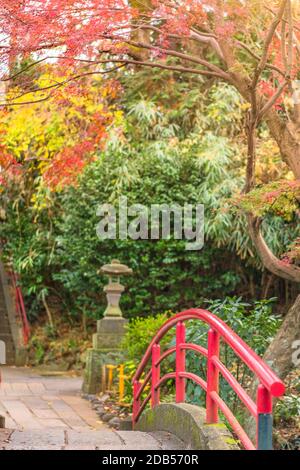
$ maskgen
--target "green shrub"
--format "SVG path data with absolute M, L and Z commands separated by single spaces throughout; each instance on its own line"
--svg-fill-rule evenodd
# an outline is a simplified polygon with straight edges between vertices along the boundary
M 127 331 L 123 343 L 123 347 L 128 360 L 138 365 L 151 341 L 159 329 L 167 320 L 171 316 L 171 312 L 165 312 L 167 313 L 150 316 L 146 318 L 141 318 L 139 317 L 131 320 L 127 326 Z M 170 334 L 167 334 L 162 342 L 162 346 L 170 342 Z
M 290 394 L 292 395 L 285 396 L 277 402 L 274 415 L 275 421 L 283 420 L 287 422 L 293 421 L 300 418 L 300 397 L 294 394 Z
M 127 326 L 127 331 L 123 341 L 123 347 L 126 354 L 127 360 L 125 363 L 125 376 L 127 377 L 125 381 L 125 402 L 131 403 L 132 399 L 132 378 L 152 339 L 160 328 L 172 314 L 172 312 L 164 312 L 166 313 L 145 317 L 147 318 L 139 317 L 131 320 Z M 160 343 L 163 348 L 167 348 L 171 340 L 173 333 L 171 332 L 164 337 Z M 169 363 L 169 361 L 164 361 L 163 370 L 165 370 Z M 151 367 L 151 359 L 148 364 L 148 368 Z

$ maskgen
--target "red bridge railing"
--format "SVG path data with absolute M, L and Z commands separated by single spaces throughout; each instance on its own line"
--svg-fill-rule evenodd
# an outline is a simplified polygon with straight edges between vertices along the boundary
M 152 408 L 158 405 L 160 400 L 160 387 L 169 379 L 175 379 L 176 403 L 185 402 L 185 390 L 186 380 L 191 380 L 202 388 L 206 393 L 206 420 L 208 424 L 218 423 L 220 409 L 245 449 L 250 450 L 272 450 L 272 398 L 282 396 L 286 390 L 283 383 L 263 360 L 233 331 L 220 318 L 206 310 L 198 309 L 191 309 L 176 315 L 168 320 L 159 330 L 151 342 L 133 378 L 133 427 L 137 422 L 150 399 Z M 249 395 L 220 360 L 220 338 L 229 345 L 235 353 L 254 374 L 258 382 L 256 403 Z M 257 424 L 257 432 L 255 445 L 251 440 L 230 409 L 219 395 L 219 375 L 222 375 L 255 419 Z M 207 348 L 194 344 L 186 343 L 185 321 L 196 319 L 201 320 L 209 325 Z M 185 355 L 187 350 L 195 351 L 207 359 L 207 371 L 206 380 L 185 370 Z M 170 329 L 176 325 L 176 345 L 161 354 L 159 342 Z M 160 372 L 160 366 L 163 360 L 171 354 L 175 354 L 176 362 L 176 370 L 161 377 Z M 147 384 L 151 384 L 151 391 L 142 402 L 142 396 Z M 151 359 L 151 369 L 146 374 L 146 368 Z M 144 381 L 140 380 L 145 372 Z
M 22 326 L 22 330 L 24 345 L 27 345 L 30 335 L 30 328 L 27 316 L 22 293 L 21 286 L 20 288 L 18 277 L 16 273 L 12 271 L 9 273 L 15 297 L 15 305 L 17 314 Z

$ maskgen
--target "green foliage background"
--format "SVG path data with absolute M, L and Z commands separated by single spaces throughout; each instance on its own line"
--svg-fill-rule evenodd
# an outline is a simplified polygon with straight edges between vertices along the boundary
M 28 175 L 31 191 L 35 185 L 44 204 L 38 205 L 26 197 L 26 192 L 13 188 L 1 195 L 6 214 L 0 225 L 0 236 L 3 242 L 3 255 L 8 261 L 13 257 L 14 268 L 21 274 L 23 289 L 31 318 L 37 317 L 44 309 L 42 300 L 57 298 L 63 310 L 78 318 L 82 316 L 100 317 L 106 304 L 102 290 L 106 280 L 98 271 L 102 265 L 116 257 L 133 269 L 134 275 L 126 280 L 127 289 L 122 298 L 122 307 L 127 317 L 144 316 L 169 310 L 178 311 L 183 308 L 200 305 L 204 298 L 216 298 L 237 293 L 247 297 L 253 295 L 249 285 L 260 285 L 260 265 L 246 231 L 244 215 L 231 212 L 231 199 L 241 192 L 243 182 L 245 150 L 243 133 L 244 105 L 236 91 L 230 86 L 220 83 L 209 86 L 199 78 L 182 82 L 170 73 L 151 71 L 143 71 L 138 74 L 125 74 L 120 77 L 124 88 L 121 105 L 124 116 L 122 134 L 112 126 L 106 148 L 98 153 L 96 161 L 85 170 L 76 187 L 69 187 L 58 193 L 52 193 L 32 174 Z M 205 247 L 200 251 L 185 251 L 185 242 L 172 239 L 155 241 L 141 240 L 99 240 L 96 234 L 96 227 L 100 219 L 96 214 L 99 203 L 117 203 L 120 195 L 128 197 L 128 204 L 138 203 L 146 205 L 165 203 L 192 204 L 202 203 L 205 207 Z M 265 228 L 266 238 L 276 253 L 288 246 L 294 236 L 294 226 L 272 216 Z

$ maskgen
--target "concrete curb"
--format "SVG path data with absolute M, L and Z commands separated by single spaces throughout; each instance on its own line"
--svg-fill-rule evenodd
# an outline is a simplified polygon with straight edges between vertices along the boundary
M 200 450 L 239 450 L 238 444 L 230 432 L 223 423 L 212 425 L 205 424 L 205 409 L 194 405 L 182 403 L 183 404 L 161 404 L 152 409 L 144 411 L 134 429 L 146 432 L 159 431 L 163 431 L 170 432 L 183 441 L 187 449 Z

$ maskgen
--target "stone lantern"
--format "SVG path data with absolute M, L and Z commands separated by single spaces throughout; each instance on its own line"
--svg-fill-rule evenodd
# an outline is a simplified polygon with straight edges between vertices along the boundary
M 97 393 L 103 388 L 101 372 L 105 364 L 119 364 L 123 359 L 122 342 L 125 332 L 125 327 L 127 320 L 123 318 L 119 303 L 122 294 L 126 288 L 120 282 L 120 277 L 126 275 L 132 275 L 132 269 L 122 264 L 117 260 L 112 260 L 110 264 L 107 264 L 100 268 L 100 273 L 107 275 L 109 279 L 108 284 L 103 288 L 107 298 L 107 306 L 102 319 L 97 321 L 97 331 L 93 336 L 93 347 L 87 351 L 87 357 L 83 388 L 83 392 L 91 394 Z
M 132 274 L 132 269 L 128 268 L 126 265 L 122 264 L 117 260 L 112 260 L 111 264 L 107 264 L 103 266 L 100 270 L 101 273 L 108 275 L 109 279 L 108 285 L 104 286 L 104 291 L 107 297 L 107 307 L 104 313 L 104 318 L 111 317 L 122 317 L 122 312 L 119 304 L 121 295 L 125 290 L 124 286 L 120 282 L 120 276 Z

